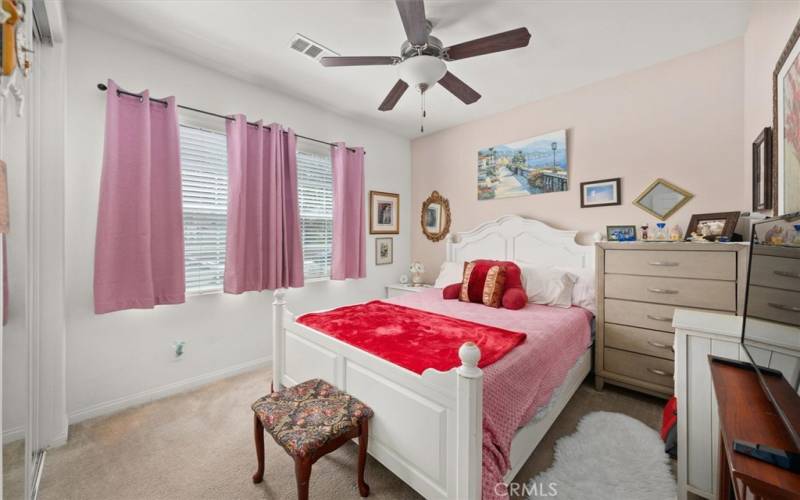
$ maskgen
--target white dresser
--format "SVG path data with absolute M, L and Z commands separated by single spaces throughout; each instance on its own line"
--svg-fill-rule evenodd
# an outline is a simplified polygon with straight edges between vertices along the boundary
M 717 407 L 708 362 L 708 355 L 750 362 L 741 345 L 742 317 L 685 310 L 677 310 L 673 322 L 675 328 L 675 390 L 678 401 L 678 499 L 686 499 L 689 492 L 712 500 L 717 497 L 719 435 Z M 797 386 L 800 375 L 800 350 L 783 347 L 766 346 L 762 348 L 747 347 L 760 365 L 780 370 L 793 386 Z
M 597 244 L 596 260 L 597 280 L 597 331 L 595 347 L 595 379 L 597 388 L 601 389 L 606 382 L 663 397 L 669 397 L 674 391 L 673 314 L 679 308 L 713 311 L 734 315 L 743 308 L 748 246 L 741 244 L 666 242 L 602 242 Z

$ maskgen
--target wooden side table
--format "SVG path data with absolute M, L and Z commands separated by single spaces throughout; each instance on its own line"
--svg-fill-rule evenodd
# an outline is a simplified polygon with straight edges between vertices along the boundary
M 738 500 L 753 499 L 800 499 L 800 475 L 791 472 L 734 451 L 733 440 L 743 440 L 776 448 L 796 451 L 789 435 L 760 385 L 755 372 L 749 368 L 735 365 L 710 357 L 709 361 L 718 407 L 720 435 L 719 476 L 718 499 L 723 500 L 734 498 Z M 784 378 L 766 376 L 766 381 L 776 399 L 783 402 L 782 408 L 791 412 L 790 420 L 800 423 L 800 398 Z

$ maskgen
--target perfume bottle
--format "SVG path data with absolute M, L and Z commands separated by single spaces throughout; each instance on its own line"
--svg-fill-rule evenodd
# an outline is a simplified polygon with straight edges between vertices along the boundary
M 680 241 L 682 238 L 682 230 L 680 226 L 676 224 L 671 229 L 669 235 L 669 239 L 672 241 Z

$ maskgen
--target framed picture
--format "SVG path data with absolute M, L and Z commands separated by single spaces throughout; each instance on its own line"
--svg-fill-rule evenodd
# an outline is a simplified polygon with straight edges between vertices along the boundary
M 773 170 L 772 187 L 773 208 L 777 215 L 800 211 L 800 22 L 799 20 L 779 58 L 773 73 Z
M 370 234 L 399 234 L 399 194 L 374 191 L 370 191 L 369 199 L 370 209 Z
M 731 212 L 700 214 L 693 214 L 690 220 L 686 233 L 686 239 L 691 240 L 694 234 L 700 236 L 709 241 L 716 241 L 723 237 L 731 240 L 741 212 Z
M 568 191 L 567 136 L 565 129 L 510 143 L 500 144 L 479 150 L 477 156 L 477 200 L 497 199 L 553 192 Z
M 376 265 L 385 265 L 393 263 L 393 238 L 389 237 L 384 237 L 380 238 L 376 238 L 375 241 L 376 245 L 375 260 Z
M 431 195 L 423 202 L 421 212 L 421 225 L 423 233 L 430 241 L 436 242 L 445 238 L 449 232 L 451 221 L 451 215 L 448 200 L 440 195 L 437 191 L 433 191 Z
M 621 178 L 607 179 L 594 181 L 584 182 L 580 184 L 581 192 L 581 208 L 595 207 L 617 205 L 621 204 L 620 188 L 621 186 Z
M 759 211 L 770 210 L 772 206 L 772 149 L 771 128 L 765 127 L 753 143 L 752 150 L 752 169 L 753 211 Z
M 637 230 L 635 225 L 618 225 L 614 226 L 607 226 L 606 230 L 607 232 L 607 241 L 636 241 L 637 237 Z

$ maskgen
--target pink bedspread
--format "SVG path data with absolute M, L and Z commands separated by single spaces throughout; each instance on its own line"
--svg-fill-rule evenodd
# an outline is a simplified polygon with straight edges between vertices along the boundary
M 508 497 L 504 488 L 496 487 L 510 467 L 509 458 L 511 442 L 516 431 L 530 420 L 539 408 L 548 403 L 555 389 L 562 383 L 570 369 L 591 343 L 591 312 L 578 307 L 562 308 L 530 304 L 520 310 L 496 309 L 482 305 L 442 299 L 441 289 L 430 289 L 422 292 L 405 294 L 385 301 L 509 330 L 525 333 L 527 337 L 525 341 L 501 359 L 484 369 L 483 404 L 483 464 L 482 487 L 484 500 Z

